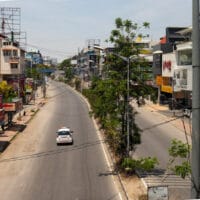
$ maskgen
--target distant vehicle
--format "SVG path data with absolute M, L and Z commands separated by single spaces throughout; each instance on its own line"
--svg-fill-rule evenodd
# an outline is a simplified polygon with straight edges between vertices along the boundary
M 65 127 L 61 127 L 63 128 L 58 129 L 57 133 L 56 131 L 57 135 L 56 140 L 57 145 L 62 144 L 73 144 L 73 141 L 72 132 L 69 128 Z

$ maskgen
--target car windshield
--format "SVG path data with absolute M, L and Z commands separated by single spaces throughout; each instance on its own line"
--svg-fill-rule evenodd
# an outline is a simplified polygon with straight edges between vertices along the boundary
M 70 132 L 68 131 L 59 131 L 58 134 L 58 136 L 66 135 L 70 135 Z

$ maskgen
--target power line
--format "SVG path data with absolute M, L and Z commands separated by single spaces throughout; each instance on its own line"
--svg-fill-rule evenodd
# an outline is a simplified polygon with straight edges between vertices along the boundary
M 39 50 L 42 50 L 54 53 L 59 54 L 63 56 L 65 55 L 68 56 L 73 56 L 77 53 L 73 52 L 66 52 L 58 50 L 48 49 L 50 48 L 43 47 L 36 45 L 32 44 L 28 43 L 30 44 L 26 43 L 27 44 L 23 43 L 20 43 L 29 47 L 35 48 Z

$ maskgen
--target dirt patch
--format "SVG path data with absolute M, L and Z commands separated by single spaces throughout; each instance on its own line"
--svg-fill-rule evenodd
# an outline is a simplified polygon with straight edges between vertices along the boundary
M 121 177 L 122 182 L 125 188 L 127 194 L 130 200 L 147 200 L 147 190 L 144 185 L 142 181 L 137 175 L 133 175 L 129 176 L 122 174 Z

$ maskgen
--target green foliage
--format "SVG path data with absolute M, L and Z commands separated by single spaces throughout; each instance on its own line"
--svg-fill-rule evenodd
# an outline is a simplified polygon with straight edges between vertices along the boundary
M 69 58 L 70 59 L 66 59 L 62 61 L 58 67 L 60 70 L 64 70 L 65 72 L 65 76 L 68 83 L 70 83 L 74 77 L 73 70 L 73 68 L 71 64 L 71 59 Z
M 26 77 L 32 78 L 36 80 L 41 80 L 42 78 L 42 73 L 40 71 L 41 68 L 37 68 L 35 65 L 33 68 L 27 68 L 25 74 L 26 72 Z M 40 65 L 39 65 L 40 67 L 42 66 Z
M 73 68 L 71 67 L 69 67 L 65 69 L 65 76 L 67 80 L 67 82 L 70 82 L 74 77 L 73 72 Z
M 155 165 L 159 164 L 157 158 L 153 157 L 154 158 L 149 157 L 147 158 L 141 158 L 140 161 L 140 166 L 139 164 L 140 169 L 144 170 L 145 171 L 150 171 L 154 169 L 155 167 Z
M 154 158 L 150 157 L 145 157 L 147 158 L 143 158 L 136 160 L 137 159 L 128 158 L 124 158 L 121 165 L 122 169 L 129 172 L 133 172 L 137 169 L 145 171 L 149 171 L 153 170 L 156 166 L 157 165 L 159 164 L 157 158 L 153 157 Z
M 175 139 L 173 140 L 172 140 L 170 148 L 168 149 L 169 153 L 170 156 L 175 157 L 187 158 L 190 151 L 190 145 L 187 144 L 182 142 L 183 141 L 180 141 Z
M 122 157 L 127 154 L 126 150 L 127 142 L 127 109 L 127 61 L 119 57 L 122 56 L 128 58 L 134 55 L 137 57 L 143 47 L 137 45 L 135 41 L 138 36 L 143 37 L 143 35 L 138 33 L 144 29 L 149 28 L 149 24 L 145 22 L 140 26 L 128 19 L 124 20 L 118 17 L 115 21 L 116 28 L 112 30 L 109 39 L 115 48 L 114 53 L 107 55 L 103 71 L 104 75 L 103 80 L 96 77 L 92 80 L 91 88 L 83 91 L 84 95 L 88 98 L 95 118 L 98 118 L 101 124 L 101 128 L 104 129 L 107 137 L 107 141 L 118 156 Z M 137 98 L 141 96 L 145 97 L 146 95 L 151 94 L 150 86 L 146 86 L 145 82 L 148 78 L 148 71 L 150 67 L 145 59 L 140 59 L 130 61 L 130 78 L 131 82 L 129 90 L 131 96 Z M 140 134 L 141 130 L 137 126 L 135 122 L 135 114 L 131 106 L 129 105 L 129 116 L 130 150 L 134 150 L 134 145 L 141 142 Z M 147 165 L 144 159 L 142 164 Z
M 69 67 L 71 67 L 71 59 L 66 59 L 64 60 L 60 63 L 58 67 L 60 70 L 64 70 Z
M 0 84 L 0 94 L 4 95 L 3 96 L 3 101 L 6 102 L 10 102 L 12 98 L 17 97 L 17 93 L 16 93 L 11 85 L 8 85 L 6 81 L 1 81 Z
M 191 174 L 190 157 L 190 152 L 191 148 L 189 144 L 185 143 L 184 143 L 181 141 L 175 139 L 173 140 L 172 140 L 170 148 L 168 149 L 169 153 L 170 156 L 172 157 L 169 162 L 169 166 L 170 170 L 172 170 L 175 174 L 180 176 L 183 178 Z M 179 165 L 175 164 L 176 159 L 180 159 L 181 157 L 182 161 Z
M 144 27 L 149 28 L 150 28 L 150 23 L 146 22 L 144 22 L 143 25 Z
M 182 161 L 182 165 L 177 165 L 173 168 L 175 169 L 173 170 L 176 174 L 177 175 L 181 176 L 181 178 L 185 179 L 185 177 L 191 175 L 191 167 L 189 162 L 187 161 L 183 162 Z

